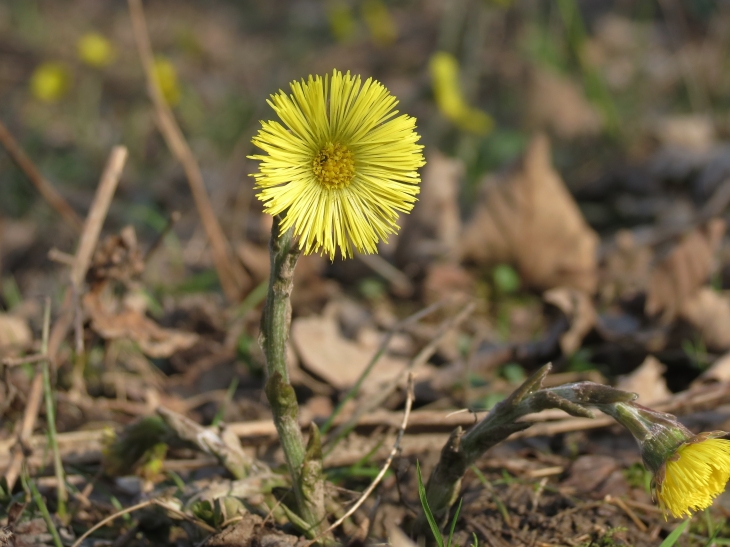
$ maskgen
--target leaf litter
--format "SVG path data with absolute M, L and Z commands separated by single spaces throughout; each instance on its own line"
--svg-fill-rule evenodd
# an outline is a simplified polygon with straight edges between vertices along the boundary
M 221 2 L 205 13 L 190 3 L 171 12 L 145 5 L 155 49 L 168 49 L 185 85 L 177 115 L 201 165 L 218 219 L 232 244 L 227 254 L 213 255 L 178 167 L 170 163 L 143 92 L 126 9 L 106 6 L 99 11 L 43 6 L 40 21 L 63 21 L 52 40 L 33 37 L 32 25 L 11 27 L 10 20 L 26 12 L 0 9 L 5 74 L 0 89 L 18 114 L 4 111 L 12 130 L 78 213 L 87 212 L 101 163 L 122 129 L 109 113 L 120 112 L 129 124 L 131 157 L 93 250 L 84 283 L 75 290 L 68 280 L 76 262 L 77 234 L 49 211 L 5 158 L 0 221 L 0 469 L 8 469 L 17 453 L 25 465 L 12 486 L 0 481 L 0 545 L 53 544 L 39 505 L 31 501 L 29 480 L 39 489 L 65 544 L 71 545 L 96 524 L 110 518 L 84 545 L 294 545 L 302 541 L 287 510 L 290 501 L 270 412 L 263 398 L 263 357 L 256 341 L 263 294 L 254 287 L 268 279 L 267 223 L 245 182 L 247 146 L 265 97 L 289 78 L 294 50 L 320 51 L 304 70 L 319 73 L 335 64 L 353 65 L 384 79 L 430 132 L 420 202 L 379 257 L 386 261 L 341 263 L 308 256 L 297 271 L 289 354 L 304 426 L 324 423 L 387 340 L 382 357 L 335 418 L 325 445 L 332 522 L 342 515 L 377 472 L 393 446 L 407 399 L 404 373 L 415 370 L 415 405 L 396 460 L 376 492 L 338 531 L 337 541 L 412 544 L 400 534 L 418 503 L 415 461 L 430 471 L 455 426 L 467 428 L 543 363 L 554 362 L 556 383 L 594 378 L 640 394 L 640 402 L 681 414 L 692 430 L 718 430 L 727 419 L 730 307 L 725 234 L 727 158 L 724 122 L 709 115 L 668 114 L 654 104 L 657 96 L 676 105 L 678 87 L 687 86 L 690 101 L 711 102 L 729 87 L 673 18 L 642 20 L 611 11 L 583 14 L 595 23 L 579 45 L 552 29 L 562 16 L 553 12 L 551 26 L 517 2 L 509 9 L 462 1 L 467 18 L 428 2 L 422 8 L 386 4 L 399 29 L 396 47 L 377 43 L 355 13 L 351 45 L 317 38 L 337 17 L 304 4 L 278 2 L 252 9 L 240 30 L 238 9 Z M 655 545 L 673 529 L 653 506 L 632 439 L 604 425 L 592 432 L 587 420 L 547 410 L 532 431 L 494 448 L 466 476 L 453 544 L 522 545 Z M 49 56 L 63 36 L 106 14 L 110 38 L 119 43 L 118 60 L 101 73 L 78 68 L 78 105 L 93 104 L 93 87 L 101 85 L 104 108 L 96 111 L 40 104 L 27 97 L 24 75 L 30 58 Z M 493 31 L 480 44 L 491 65 L 465 56 L 464 95 L 470 104 L 504 106 L 494 135 L 464 136 L 440 118 L 416 66 L 426 66 L 436 32 L 442 48 L 468 27 L 463 40 L 480 39 L 474 20 Z M 53 296 L 53 330 L 63 333 L 51 364 L 56 400 L 57 448 L 47 442 L 43 404 L 33 404 L 35 375 L 41 361 L 42 297 Z M 617 143 L 608 141 L 596 73 L 613 93 L 634 92 L 637 105 L 620 105 L 626 130 Z M 726 525 L 724 496 L 705 519 L 694 519 L 684 540 L 700 546 Z M 65 517 L 59 510 L 53 452 L 59 452 L 71 494 Z M 684 15 L 703 32 L 706 57 L 718 58 L 710 22 L 690 9 Z M 221 255 L 233 263 L 225 297 L 215 273 Z M 441 308 L 410 323 L 400 321 L 437 302 Z M 285 13 L 300 26 L 277 28 L 276 13 Z M 287 59 L 286 78 L 270 70 L 277 59 Z M 515 97 L 485 98 L 504 84 Z M 658 37 L 662 31 L 679 38 L 673 47 Z M 571 56 L 587 58 L 596 72 L 589 71 Z M 517 23 L 521 32 L 494 33 Z M 220 118 L 203 115 L 210 104 Z

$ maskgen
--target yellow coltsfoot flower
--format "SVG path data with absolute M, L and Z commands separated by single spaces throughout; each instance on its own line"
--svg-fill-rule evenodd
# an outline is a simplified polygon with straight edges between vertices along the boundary
M 694 435 L 672 415 L 630 401 L 611 404 L 601 404 L 595 405 L 630 431 L 638 443 L 644 464 L 653 474 L 653 485 L 656 499 L 666 518 L 669 515 L 680 518 L 709 507 L 717 496 L 723 492 L 730 477 L 730 440 L 726 440 L 730 434 L 720 431 Z
M 664 512 L 677 517 L 690 516 L 693 511 L 700 511 L 710 506 L 715 498 L 724 491 L 727 482 L 730 477 L 730 440 L 716 438 L 725 434 L 724 432 L 700 434 L 678 447 L 676 451 L 666 462 L 656 475 L 655 480 L 657 501 Z
M 280 90 L 268 101 L 282 122 L 265 121 L 252 142 L 267 154 L 249 157 L 261 162 L 258 173 L 253 174 L 266 214 L 283 215 L 281 231 L 292 228 L 304 253 L 324 252 L 333 260 L 338 248 L 344 258 L 353 256 L 353 248 L 365 253 L 376 253 L 378 241 L 387 241 L 388 235 L 397 232 L 397 213 L 411 210 L 418 194 L 420 178 L 417 169 L 425 164 L 414 118 L 394 111 L 397 101 L 382 84 L 370 78 L 363 83 L 360 77 L 334 70 L 331 76 L 317 76 L 291 83 L 292 95 Z

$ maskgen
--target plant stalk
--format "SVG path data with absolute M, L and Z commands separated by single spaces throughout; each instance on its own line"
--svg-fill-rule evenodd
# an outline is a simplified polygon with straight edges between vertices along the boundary
M 271 270 L 266 300 L 261 320 L 261 330 L 259 341 L 265 356 L 267 377 L 265 392 L 271 406 L 274 420 L 290 474 L 299 516 L 310 528 L 305 532 L 312 537 L 316 536 L 325 519 L 324 486 L 321 450 L 306 449 L 298 418 L 299 410 L 295 392 L 290 382 L 286 360 L 286 352 L 291 320 L 291 294 L 293 287 L 293 274 L 300 252 L 293 242 L 293 233 L 291 229 L 281 233 L 279 216 L 275 216 L 272 228 L 270 247 Z M 315 445 L 319 445 L 318 434 Z
M 516 421 L 523 416 L 550 408 L 559 408 L 571 415 L 592 418 L 593 414 L 586 406 L 596 407 L 634 400 L 635 394 L 590 382 L 581 382 L 541 390 L 544 379 L 552 367 L 545 365 L 502 402 L 498 403 L 484 419 L 465 433 L 460 427 L 453 432 L 442 449 L 440 460 L 432 472 L 426 488 L 428 504 L 438 524 L 443 527 L 447 519 L 449 510 L 458 498 L 462 478 L 468 468 L 491 447 L 505 440 L 513 433 L 529 428 L 532 423 Z M 428 531 L 427 519 L 422 510 L 414 525 L 414 532 L 425 535 Z

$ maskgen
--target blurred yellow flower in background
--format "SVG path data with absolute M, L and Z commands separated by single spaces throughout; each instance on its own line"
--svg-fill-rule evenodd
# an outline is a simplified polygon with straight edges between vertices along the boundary
M 393 44 L 397 38 L 397 27 L 385 3 L 381 0 L 365 0 L 362 5 L 362 16 L 367 26 L 374 43 L 380 46 L 387 46 Z
M 102 35 L 96 32 L 88 32 L 81 36 L 77 43 L 77 52 L 80 59 L 86 64 L 96 68 L 100 68 L 109 65 L 113 59 L 114 54 L 114 50 L 111 42 Z
M 349 5 L 343 0 L 332 0 L 327 3 L 326 11 L 328 20 L 332 34 L 337 41 L 341 43 L 346 43 L 352 40 L 355 35 L 356 29 L 356 23 Z
M 318 76 L 291 83 L 292 95 L 280 91 L 272 96 L 269 102 L 281 121 L 262 121 L 262 127 L 252 142 L 267 154 L 249 156 L 261 162 L 258 173 L 253 174 L 265 212 L 272 215 L 283 214 L 281 230 L 293 229 L 305 254 L 323 252 L 333 259 L 338 248 L 344 258 L 353 256 L 353 247 L 363 253 L 377 253 L 377 243 L 397 231 L 398 212 L 410 212 L 420 190 L 418 168 L 425 164 L 414 118 L 394 110 L 398 102 L 381 83 L 369 78 L 363 84 L 360 77 L 334 70 L 331 76 Z
M 492 119 L 486 112 L 468 105 L 464 99 L 459 80 L 459 65 L 457 60 L 453 55 L 441 51 L 432 55 L 429 66 L 436 103 L 442 114 L 463 130 L 480 135 L 486 135 L 493 127 L 494 123 Z
M 174 106 L 179 102 L 181 94 L 176 70 L 173 64 L 165 57 L 159 56 L 155 58 L 154 69 L 154 75 L 157 83 L 164 98 L 168 105 Z
M 58 62 L 44 62 L 33 71 L 30 81 L 30 89 L 32 96 L 41 101 L 49 103 L 55 102 L 61 99 L 69 89 L 71 81 L 71 72 L 65 64 Z

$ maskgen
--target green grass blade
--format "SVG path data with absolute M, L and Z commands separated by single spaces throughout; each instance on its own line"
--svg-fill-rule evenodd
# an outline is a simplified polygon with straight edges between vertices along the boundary
M 423 483 L 420 467 L 420 464 L 417 460 L 416 464 L 418 484 L 418 489 L 420 501 L 425 515 L 435 539 L 438 547 L 445 547 L 443 538 L 438 525 L 428 504 L 427 496 L 425 487 Z
M 463 498 L 461 498 L 457 507 L 453 518 L 451 524 L 447 543 L 447 547 L 451 547 L 454 533 L 457 521 L 459 516 L 463 501 Z
M 673 547 L 681 535 L 685 530 L 690 522 L 689 518 L 675 528 L 662 542 L 659 547 Z

